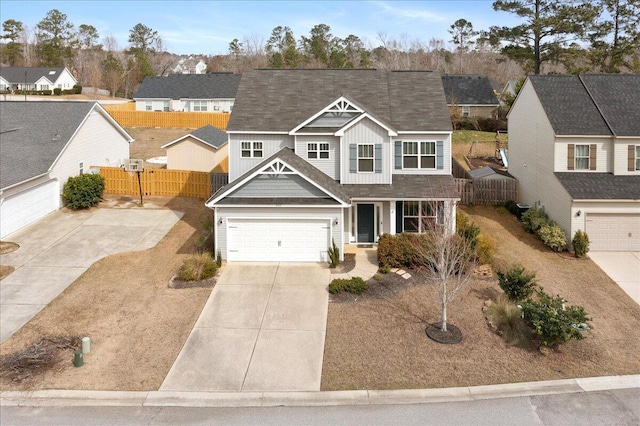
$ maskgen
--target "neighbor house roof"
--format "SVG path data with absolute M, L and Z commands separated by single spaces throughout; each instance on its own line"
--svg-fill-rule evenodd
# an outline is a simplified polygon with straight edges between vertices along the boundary
M 64 67 L 7 67 L 3 68 L 0 68 L 0 76 L 1 76 L 10 83 L 24 83 L 26 78 L 26 83 L 32 84 L 39 80 L 40 78 L 45 77 L 52 82 L 56 81 L 65 69 Z M 24 76 L 26 71 L 26 77 Z
M 260 69 L 244 72 L 228 126 L 226 131 L 288 132 L 307 120 L 342 96 L 356 103 L 372 116 L 398 131 L 451 131 L 451 123 L 439 74 L 425 71 L 394 71 L 371 69 Z
M 497 106 L 499 102 L 492 83 L 487 77 L 475 74 L 464 74 L 458 75 L 452 74 L 442 75 L 442 80 L 448 105 L 476 105 Z
M 226 132 L 218 129 L 211 125 L 207 125 L 192 132 L 166 144 L 160 148 L 166 148 L 183 140 L 190 136 L 194 137 L 203 143 L 217 149 L 226 143 L 227 143 L 228 139 Z
M 235 98 L 241 78 L 241 74 L 225 73 L 213 73 L 209 74 L 176 74 L 167 76 L 155 77 L 146 77 L 140 87 L 133 96 L 134 99 L 148 98 L 159 99 L 224 99 Z
M 640 74 L 587 74 L 585 75 L 533 75 L 529 77 L 556 135 L 593 135 L 640 136 L 640 101 Z
M 570 195 L 575 200 L 640 200 L 640 175 L 614 175 L 610 173 L 587 173 L 565 172 L 556 172 L 555 175 Z
M 96 102 L 49 102 L 43 101 L 23 102 L 5 101 L 0 103 L 0 188 L 6 188 L 47 173 L 87 116 L 95 108 L 102 109 Z M 131 137 L 127 135 L 130 142 Z

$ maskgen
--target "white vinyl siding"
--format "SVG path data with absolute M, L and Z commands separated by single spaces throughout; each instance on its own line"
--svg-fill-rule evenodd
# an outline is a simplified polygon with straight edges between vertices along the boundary
M 390 139 L 387 131 L 369 119 L 364 119 L 346 131 L 342 140 L 341 150 L 342 162 L 341 160 L 342 176 L 342 184 L 350 184 L 391 183 L 391 167 L 390 160 L 391 156 Z M 360 173 L 350 171 L 350 145 L 367 145 L 370 144 L 374 146 L 373 151 L 375 156 L 376 146 L 380 146 L 380 155 L 381 173 L 371 171 Z M 374 158 L 373 163 L 374 171 L 376 167 Z M 361 149 L 358 147 L 356 153 Z
M 616 175 L 640 175 L 640 135 L 636 138 L 620 138 L 615 140 L 613 148 L 613 173 Z M 635 170 L 629 171 L 629 146 L 632 146 L 632 152 L 635 158 L 632 159 Z
M 395 137 L 391 144 L 391 156 L 390 161 L 394 174 L 404 174 L 447 175 L 451 174 L 451 134 L 412 134 L 410 135 L 402 135 Z M 442 169 L 438 169 L 438 154 L 437 149 L 438 141 L 442 141 Z M 407 157 L 414 157 L 405 163 L 405 155 L 402 155 L 406 147 L 412 152 L 417 149 L 419 154 L 411 154 Z M 412 166 L 416 164 L 420 165 L 429 166 L 433 164 L 433 167 L 406 167 L 399 169 L 396 168 L 396 161 L 400 160 L 400 166 Z M 400 143 L 400 158 L 396 160 L 396 143 Z
M 206 112 L 209 110 L 208 101 L 204 100 L 195 100 L 191 101 L 191 111 L 194 112 Z
M 35 222 L 50 213 L 57 210 L 60 206 L 60 192 L 59 181 L 51 180 L 47 182 L 41 183 L 30 182 L 20 186 L 21 192 L 10 196 L 4 196 L 0 208 L 0 238 L 3 238 Z
M 295 153 L 332 178 L 336 180 L 340 180 L 340 144 L 338 138 L 331 136 L 322 136 L 298 135 L 296 139 Z M 328 158 L 309 158 L 308 151 L 308 147 L 310 143 L 317 143 L 319 148 L 319 144 L 328 143 L 329 145 Z
M 135 101 L 136 111 L 169 111 L 169 100 L 163 99 L 143 99 Z
M 294 148 L 294 143 L 293 136 L 276 134 L 277 135 L 267 134 L 229 134 L 229 182 L 231 182 L 283 148 L 285 147 Z M 241 141 L 262 141 L 262 158 L 243 158 L 241 154 Z
M 596 242 L 595 247 L 601 247 L 599 248 L 590 247 L 591 250 L 613 250 L 617 248 L 612 244 L 618 244 L 617 250 L 629 250 L 628 244 L 636 244 L 633 250 L 640 250 L 640 236 L 637 232 L 640 220 L 640 201 L 624 202 L 619 202 L 613 201 L 605 203 L 599 202 L 575 201 L 571 207 L 571 229 L 565 229 L 570 240 L 579 229 L 587 232 L 591 241 L 592 237 L 589 232 L 594 230 L 594 226 L 601 228 L 596 231 L 595 239 L 601 239 L 601 242 Z M 616 235 L 607 236 L 603 239 L 598 234 L 602 229 L 602 221 L 610 223 L 608 225 Z M 622 222 L 624 226 L 620 228 L 619 223 L 615 223 L 617 217 L 623 218 Z M 631 224 L 635 224 L 635 232 L 632 228 Z M 599 244 L 605 244 L 610 247 L 603 247 Z M 626 228 L 626 234 L 622 233 Z M 580 210 L 580 215 L 576 214 Z M 617 239 L 618 243 L 614 243 Z
M 556 138 L 552 134 L 551 138 L 555 140 L 553 155 L 554 161 L 553 172 L 565 172 L 570 171 L 568 161 L 569 145 L 574 145 L 574 157 L 575 159 L 579 145 L 596 146 L 595 154 L 596 156 L 596 170 L 584 169 L 578 169 L 577 162 L 574 162 L 574 171 L 581 172 L 612 172 L 613 160 L 612 156 L 613 148 L 610 137 L 560 137 Z M 511 170 L 512 152 L 512 146 L 509 146 L 509 161 Z M 622 166 L 626 167 L 626 161 Z M 589 160 L 589 167 L 592 165 Z
M 194 139 L 188 136 L 187 138 L 168 147 L 166 152 L 167 158 L 167 169 L 180 170 L 191 170 L 196 171 L 209 172 L 227 156 L 228 145 L 223 146 L 217 150 L 210 146 Z

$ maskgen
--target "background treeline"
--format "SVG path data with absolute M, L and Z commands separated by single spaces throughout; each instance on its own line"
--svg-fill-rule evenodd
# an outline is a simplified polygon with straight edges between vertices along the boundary
M 586 1 L 564 0 L 498 0 L 491 5 L 495 11 L 516 15 L 521 24 L 511 27 L 496 25 L 486 29 L 476 29 L 470 21 L 460 18 L 449 26 L 450 40 L 430 38 L 425 28 L 425 40 L 396 39 L 379 32 L 375 40 L 362 40 L 356 34 L 341 38 L 332 34 L 330 26 L 318 23 L 305 35 L 297 35 L 287 26 L 278 26 L 268 35 L 241 36 L 230 41 L 227 55 L 193 55 L 206 61 L 208 72 L 223 71 L 238 72 L 257 67 L 292 68 L 366 68 L 432 70 L 444 73 L 477 73 L 486 75 L 502 86 L 508 79 L 518 79 L 529 73 L 640 72 L 640 0 L 604 0 Z M 3 22 L 0 52 L 1 66 L 67 66 L 84 86 L 106 88 L 114 95 L 131 97 L 146 76 L 165 75 L 172 72 L 181 56 L 167 51 L 158 32 L 140 22 L 130 30 L 127 46 L 120 47 L 113 36 L 101 37 L 96 28 L 86 24 L 75 25 L 59 10 L 53 9 L 33 28 L 28 28 L 20 21 L 8 19 Z M 497 25 L 504 14 L 495 14 Z

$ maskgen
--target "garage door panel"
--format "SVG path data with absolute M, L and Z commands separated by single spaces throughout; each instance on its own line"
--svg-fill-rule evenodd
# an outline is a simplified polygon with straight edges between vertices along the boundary
M 589 237 L 590 243 L 590 249 L 596 251 L 617 251 L 640 250 L 640 215 L 628 214 L 588 214 L 586 220 L 586 231 Z
M 60 194 L 58 181 L 52 180 L 25 190 L 17 194 L 5 198 L 0 206 L 0 237 L 4 237 L 36 221 L 59 208 L 60 198 Z
M 290 219 L 229 219 L 228 238 L 228 261 L 311 261 L 315 262 L 326 261 L 326 251 L 328 247 L 331 229 L 328 224 L 329 219 L 324 220 L 316 219 L 312 220 Z

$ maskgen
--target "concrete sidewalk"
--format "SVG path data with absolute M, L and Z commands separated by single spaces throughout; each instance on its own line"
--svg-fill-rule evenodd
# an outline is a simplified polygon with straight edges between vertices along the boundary
M 330 275 L 327 265 L 320 264 L 266 263 L 231 263 L 226 265 L 194 328 L 160 388 L 165 391 L 320 391 L 320 386 L 328 307 L 328 287 Z
M 5 341 L 54 299 L 99 259 L 116 253 L 145 250 L 156 245 L 181 217 L 182 213 L 164 209 L 94 209 L 90 211 L 72 212 L 57 211 L 34 224 L 8 236 L 5 240 L 19 244 L 19 250 L 0 256 L 0 264 L 14 267 L 15 271 L 0 282 L 0 342 Z
M 593 392 L 620 389 L 640 389 L 640 375 L 585 378 L 479 386 L 433 389 L 395 390 L 366 390 L 311 392 L 216 392 L 124 391 L 45 390 L 28 392 L 8 391 L 0 392 L 0 406 L 130 406 L 226 407 L 328 406 L 355 405 L 421 404 L 522 397 L 528 396 Z
M 611 252 L 597 251 L 588 253 L 589 258 L 594 262 L 612 279 L 635 301 L 640 305 L 640 252 Z
M 349 279 L 353 277 L 359 277 L 366 281 L 372 278 L 378 271 L 377 247 L 366 248 L 355 245 L 345 245 L 344 253 L 355 253 L 355 265 L 354 269 L 348 272 L 340 273 L 331 272 L 331 279 Z

